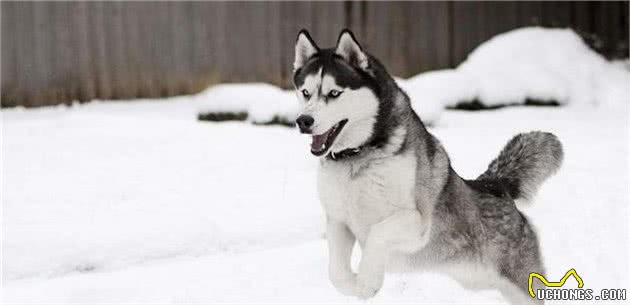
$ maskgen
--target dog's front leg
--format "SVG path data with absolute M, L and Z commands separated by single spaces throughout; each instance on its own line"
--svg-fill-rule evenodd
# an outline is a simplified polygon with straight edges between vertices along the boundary
M 356 277 L 351 268 L 351 255 L 355 241 L 355 237 L 345 224 L 332 219 L 328 218 L 327 223 L 327 237 L 329 249 L 329 277 L 332 283 L 339 292 L 346 295 L 355 295 L 355 289 Z
M 362 257 L 359 268 L 355 290 L 355 294 L 361 298 L 369 298 L 375 295 L 382 286 L 384 277 L 386 261 L 391 250 L 396 250 L 405 253 L 412 253 L 419 250 L 425 245 L 428 238 L 428 224 L 422 220 L 421 214 L 416 210 L 402 210 L 393 214 L 384 220 L 376 224 L 371 227 L 362 250 Z

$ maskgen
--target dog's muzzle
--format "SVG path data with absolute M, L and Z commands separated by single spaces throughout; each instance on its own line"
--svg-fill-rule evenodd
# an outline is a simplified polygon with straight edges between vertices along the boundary
M 306 115 L 301 115 L 296 119 L 296 123 L 299 128 L 301 133 L 308 134 L 312 133 L 311 127 L 312 127 L 314 123 L 314 119 L 312 116 Z

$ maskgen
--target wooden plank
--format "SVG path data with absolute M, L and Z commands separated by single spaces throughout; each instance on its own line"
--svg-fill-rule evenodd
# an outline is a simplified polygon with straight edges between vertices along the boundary
M 391 59 L 390 48 L 389 46 L 390 42 L 389 38 L 391 25 L 390 22 L 393 9 L 391 6 L 383 2 L 370 2 L 365 4 L 366 8 L 365 20 L 364 37 L 359 37 L 363 45 L 363 47 L 376 57 L 380 59 L 385 66 L 389 68 L 391 73 L 396 73 L 398 68 Z M 386 39 L 388 41 L 382 41 Z
M 338 38 L 340 32 L 347 26 L 345 9 L 346 7 L 345 3 L 341 2 L 314 2 L 311 9 L 316 13 L 311 16 L 311 25 L 309 29 L 316 38 L 319 45 L 326 48 L 334 47 Z
M 289 67 L 288 69 L 282 69 L 281 79 L 285 87 L 290 87 L 292 83 L 292 66 L 294 59 L 294 50 L 297 34 L 302 28 L 311 30 L 312 3 L 308 2 L 280 2 L 280 15 L 283 21 L 279 30 L 281 38 L 281 63 L 288 63 Z M 315 37 L 316 41 L 319 38 Z
M 170 22 L 169 9 L 170 2 L 154 2 L 149 6 L 144 7 L 150 9 L 150 13 L 147 13 L 145 21 L 149 30 L 145 29 L 145 33 L 151 36 L 151 56 L 152 62 L 150 68 L 150 74 L 152 79 L 151 86 L 151 96 L 168 96 L 174 94 L 174 78 L 171 72 L 171 62 L 173 54 L 173 48 L 170 38 L 171 26 Z
M 180 21 L 181 27 L 178 31 L 185 31 L 187 35 L 177 34 L 184 36 L 184 41 L 185 49 L 181 52 L 183 58 L 177 60 L 181 61 L 182 72 L 180 86 L 180 94 L 185 94 L 193 92 L 196 92 L 194 79 L 198 77 L 196 73 L 196 64 L 193 60 L 194 50 L 195 45 L 194 38 L 195 23 L 194 19 L 196 6 L 196 2 L 188 2 L 183 3 L 182 14 Z
M 516 4 L 517 8 L 518 20 L 520 26 L 543 26 L 543 3 L 538 1 L 520 1 Z
M 258 2 L 250 3 L 240 3 L 239 8 L 241 18 L 239 27 L 237 27 L 238 31 L 237 37 L 233 41 L 240 50 L 239 57 L 232 59 L 239 62 L 237 74 L 239 78 L 246 82 L 252 82 L 259 81 L 265 73 L 264 69 L 265 65 L 263 61 L 266 57 L 267 45 L 266 40 L 267 36 L 265 22 L 265 8 L 269 3 Z M 257 29 L 256 33 L 251 29 Z
M 407 43 L 393 42 L 400 48 L 404 48 L 403 56 L 406 60 L 406 69 L 401 76 L 408 77 L 424 71 L 447 68 L 450 66 L 450 36 L 449 4 L 444 2 L 409 2 L 404 5 L 403 13 L 404 23 L 403 27 L 404 31 L 404 35 L 399 38 Z
M 169 60 L 170 72 L 172 76 L 172 94 L 179 95 L 186 93 L 189 86 L 187 81 L 189 70 L 190 53 L 189 48 L 191 47 L 190 34 L 190 29 L 188 15 L 188 9 L 189 3 L 183 2 L 169 2 L 169 11 L 170 31 L 168 36 L 172 49 L 172 53 Z
M 519 10 L 517 3 L 513 2 L 455 2 L 452 4 L 453 44 L 453 63 L 458 64 L 464 60 L 471 51 L 479 45 L 497 34 L 505 32 L 516 28 L 520 25 Z
M 222 62 L 223 74 L 231 81 L 240 82 L 244 82 L 249 80 L 251 72 L 250 66 L 249 66 L 252 49 L 249 48 L 249 42 L 243 35 L 250 29 L 248 12 L 246 8 L 247 3 L 239 2 L 228 2 L 226 5 L 226 23 L 221 34 L 225 39 L 226 54 L 228 51 L 230 55 L 225 57 Z
M 618 8 L 616 9 L 617 14 L 615 18 L 617 27 L 617 36 L 613 39 L 618 39 L 618 41 L 611 41 L 617 44 L 617 48 L 614 57 L 621 58 L 626 58 L 630 57 L 630 19 L 629 15 L 630 9 L 630 2 L 624 1 L 617 4 Z
M 63 29 L 63 35 L 60 35 L 59 41 L 63 44 L 62 50 L 64 54 L 63 57 L 63 81 L 55 85 L 61 93 L 61 99 L 67 103 L 71 103 L 80 100 L 81 87 L 83 86 L 83 80 L 81 72 L 81 63 L 80 58 L 81 47 L 80 34 L 81 28 L 78 19 L 80 15 L 80 2 L 63 2 L 58 4 L 59 13 L 56 22 L 57 27 Z
M 231 52 L 228 48 L 226 32 L 228 35 L 227 16 L 228 4 L 224 2 L 213 2 L 208 15 L 211 22 L 209 24 L 210 30 L 208 39 L 211 43 L 211 61 L 212 67 L 210 70 L 210 77 L 218 82 L 223 81 L 230 81 L 229 75 Z
M 34 83 L 37 91 L 37 99 L 41 99 L 43 103 L 55 104 L 56 94 L 53 83 L 55 78 L 56 63 L 55 59 L 56 49 L 54 33 L 55 27 L 53 14 L 51 14 L 53 4 L 48 2 L 37 3 L 33 8 L 34 27 L 34 34 L 35 61 L 38 68 L 37 73 L 33 74 L 30 81 Z
M 379 39 L 373 43 L 384 45 L 387 49 L 388 58 L 380 60 L 387 60 L 386 66 L 391 74 L 397 76 L 408 76 L 411 74 L 408 69 L 407 61 L 408 59 L 405 50 L 408 46 L 408 38 L 405 34 L 404 29 L 405 4 L 396 5 L 389 6 L 389 12 L 387 20 L 385 24 L 387 25 L 386 36 L 376 38 Z M 388 41 L 384 43 L 385 40 L 389 40 Z
M 110 75 L 108 55 L 109 50 L 107 42 L 107 30 L 105 26 L 104 6 L 104 2 L 89 2 L 88 7 L 90 26 L 89 34 L 90 38 L 89 48 L 93 63 L 93 68 L 96 86 L 96 95 L 102 99 L 109 99 L 113 97 L 110 79 L 112 76 Z
M 215 14 L 216 2 L 194 2 L 192 9 L 192 47 L 191 61 L 192 65 L 191 69 L 194 76 L 192 78 L 192 91 L 198 91 L 214 82 L 216 77 L 212 76 L 214 71 L 218 71 L 217 67 L 213 67 L 213 55 L 217 50 L 219 46 L 216 44 L 220 37 L 213 37 L 212 32 L 216 28 L 213 23 L 214 21 L 213 14 Z
M 1 70 L 0 74 L 1 82 L 1 104 L 3 107 L 10 106 L 15 106 L 19 104 L 17 97 L 16 99 L 17 76 L 17 53 L 15 49 L 17 44 L 17 31 L 15 25 L 16 21 L 15 2 L 0 2 L 1 20 L 1 64 Z
M 367 21 L 367 8 L 370 2 L 358 1 L 347 1 L 344 9 L 348 11 L 346 11 L 346 23 L 347 27 L 353 31 L 358 37 L 367 37 L 367 33 L 365 30 L 365 25 Z
M 89 101 L 97 97 L 95 90 L 96 82 L 95 84 L 94 74 L 89 46 L 90 39 L 89 36 L 89 28 L 90 22 L 88 19 L 88 4 L 85 2 L 77 2 L 74 7 L 73 16 L 74 16 L 73 20 L 74 36 L 75 40 L 74 47 L 76 51 L 76 67 L 79 87 L 77 99 L 82 102 Z
M 449 3 L 427 2 L 396 2 L 395 4 L 384 2 L 367 2 L 364 15 L 365 19 L 361 23 L 365 25 L 365 37 L 362 42 L 367 50 L 380 59 L 389 69 L 391 74 L 408 77 L 429 69 L 444 68 L 450 66 L 450 37 L 451 26 L 449 15 Z
M 135 59 L 137 75 L 139 84 L 138 95 L 142 97 L 156 97 L 160 96 L 160 91 L 157 82 L 157 78 L 159 78 L 159 71 L 156 67 L 157 61 L 156 54 L 160 51 L 156 49 L 155 37 L 160 34 L 155 32 L 152 19 L 156 8 L 154 5 L 148 5 L 143 2 L 134 2 L 130 3 L 131 9 L 136 20 L 136 25 L 138 29 L 139 38 L 137 42 L 141 51 Z
M 26 106 L 39 106 L 40 100 L 35 99 L 37 85 L 30 77 L 37 74 L 37 67 L 35 63 L 35 48 L 33 48 L 34 36 L 33 9 L 34 3 L 28 2 L 15 3 L 15 29 L 17 37 L 16 42 L 16 55 L 15 57 L 18 69 L 16 71 L 16 93 L 20 103 Z
M 112 83 L 114 91 L 114 98 L 121 99 L 127 99 L 132 97 L 130 87 L 131 85 L 128 72 L 129 68 L 126 62 L 127 58 L 126 45 L 127 42 L 123 33 L 127 30 L 123 27 L 124 23 L 123 14 L 125 2 L 108 2 L 106 6 L 108 30 L 107 33 L 108 46 L 110 49 L 110 70 L 113 76 Z
M 483 40 L 481 32 L 481 23 L 480 18 L 482 18 L 481 13 L 478 6 L 472 3 L 456 2 L 451 5 L 452 38 L 451 41 L 453 42 L 451 46 L 452 64 L 457 65 L 466 58 L 473 48 L 479 44 Z
M 53 5 L 50 13 L 52 18 L 52 30 L 54 54 L 54 66 L 52 79 L 49 84 L 51 89 L 54 90 L 55 102 L 61 102 L 70 103 L 75 94 L 76 86 L 76 78 L 74 74 L 74 52 L 71 39 L 72 35 L 71 23 L 69 21 L 72 17 L 70 13 L 70 8 L 73 3 L 65 2 L 60 2 Z
M 572 2 L 550 1 L 548 2 L 542 2 L 542 15 L 543 25 L 547 27 L 566 27 L 571 25 L 572 17 Z
M 591 4 L 591 11 L 593 15 L 593 32 L 596 34 L 600 44 L 596 46 L 596 49 L 605 55 L 610 58 L 628 58 L 628 2 L 596 2 Z
M 284 70 L 291 71 L 292 62 L 284 62 L 281 56 L 282 52 L 282 36 L 279 30 L 282 22 L 280 12 L 280 2 L 270 2 L 265 5 L 265 14 L 257 21 L 264 30 L 264 36 L 258 35 L 259 39 L 261 39 L 263 43 L 265 52 L 264 55 L 264 60 L 258 60 L 260 65 L 259 68 L 261 72 L 260 77 L 276 85 L 283 85 L 281 76 L 282 76 Z
M 123 29 L 122 36 L 125 41 L 123 52 L 124 54 L 125 78 L 127 83 L 126 94 L 128 98 L 135 98 L 141 96 L 142 88 L 145 84 L 143 83 L 141 61 L 145 53 L 143 49 L 143 39 L 139 24 L 141 21 L 140 15 L 143 10 L 143 6 L 136 2 L 124 2 L 122 8 L 122 27 Z
M 585 34 L 592 33 L 593 28 L 591 11 L 592 3 L 584 1 L 585 2 L 576 2 L 572 3 L 571 10 L 572 19 L 571 22 L 572 28 L 577 32 L 581 34 Z

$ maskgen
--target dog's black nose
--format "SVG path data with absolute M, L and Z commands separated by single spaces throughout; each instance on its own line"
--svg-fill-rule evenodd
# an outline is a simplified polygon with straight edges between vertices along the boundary
M 302 133 L 306 133 L 310 132 L 310 129 L 314 122 L 314 118 L 312 116 L 306 115 L 301 115 L 297 118 L 296 122 L 299 128 Z

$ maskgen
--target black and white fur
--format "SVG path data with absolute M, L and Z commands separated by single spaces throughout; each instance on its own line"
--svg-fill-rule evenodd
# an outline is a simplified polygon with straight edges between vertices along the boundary
M 349 30 L 342 31 L 334 49 L 320 49 L 304 29 L 298 35 L 295 48 L 294 83 L 302 110 L 298 122 L 301 132 L 313 135 L 312 153 L 321 157 L 318 178 L 319 197 L 327 215 L 327 236 L 329 247 L 329 276 L 333 284 L 341 293 L 366 298 L 374 296 L 382 286 L 385 272 L 396 269 L 441 271 L 451 275 L 469 288 L 497 288 L 512 304 L 538 302 L 528 296 L 527 280 L 530 272 L 545 273 L 535 232 L 525 216 L 517 209 L 515 201 L 532 198 L 543 181 L 559 168 L 563 157 L 562 145 L 553 134 L 541 132 L 531 132 L 518 135 L 511 140 L 483 174 L 474 180 L 463 179 L 452 168 L 447 153 L 438 140 L 427 130 L 418 116 L 411 108 L 409 99 L 377 59 L 365 52 Z M 357 240 L 362 250 L 362 257 L 356 273 L 351 269 L 350 260 L 353 246 Z

